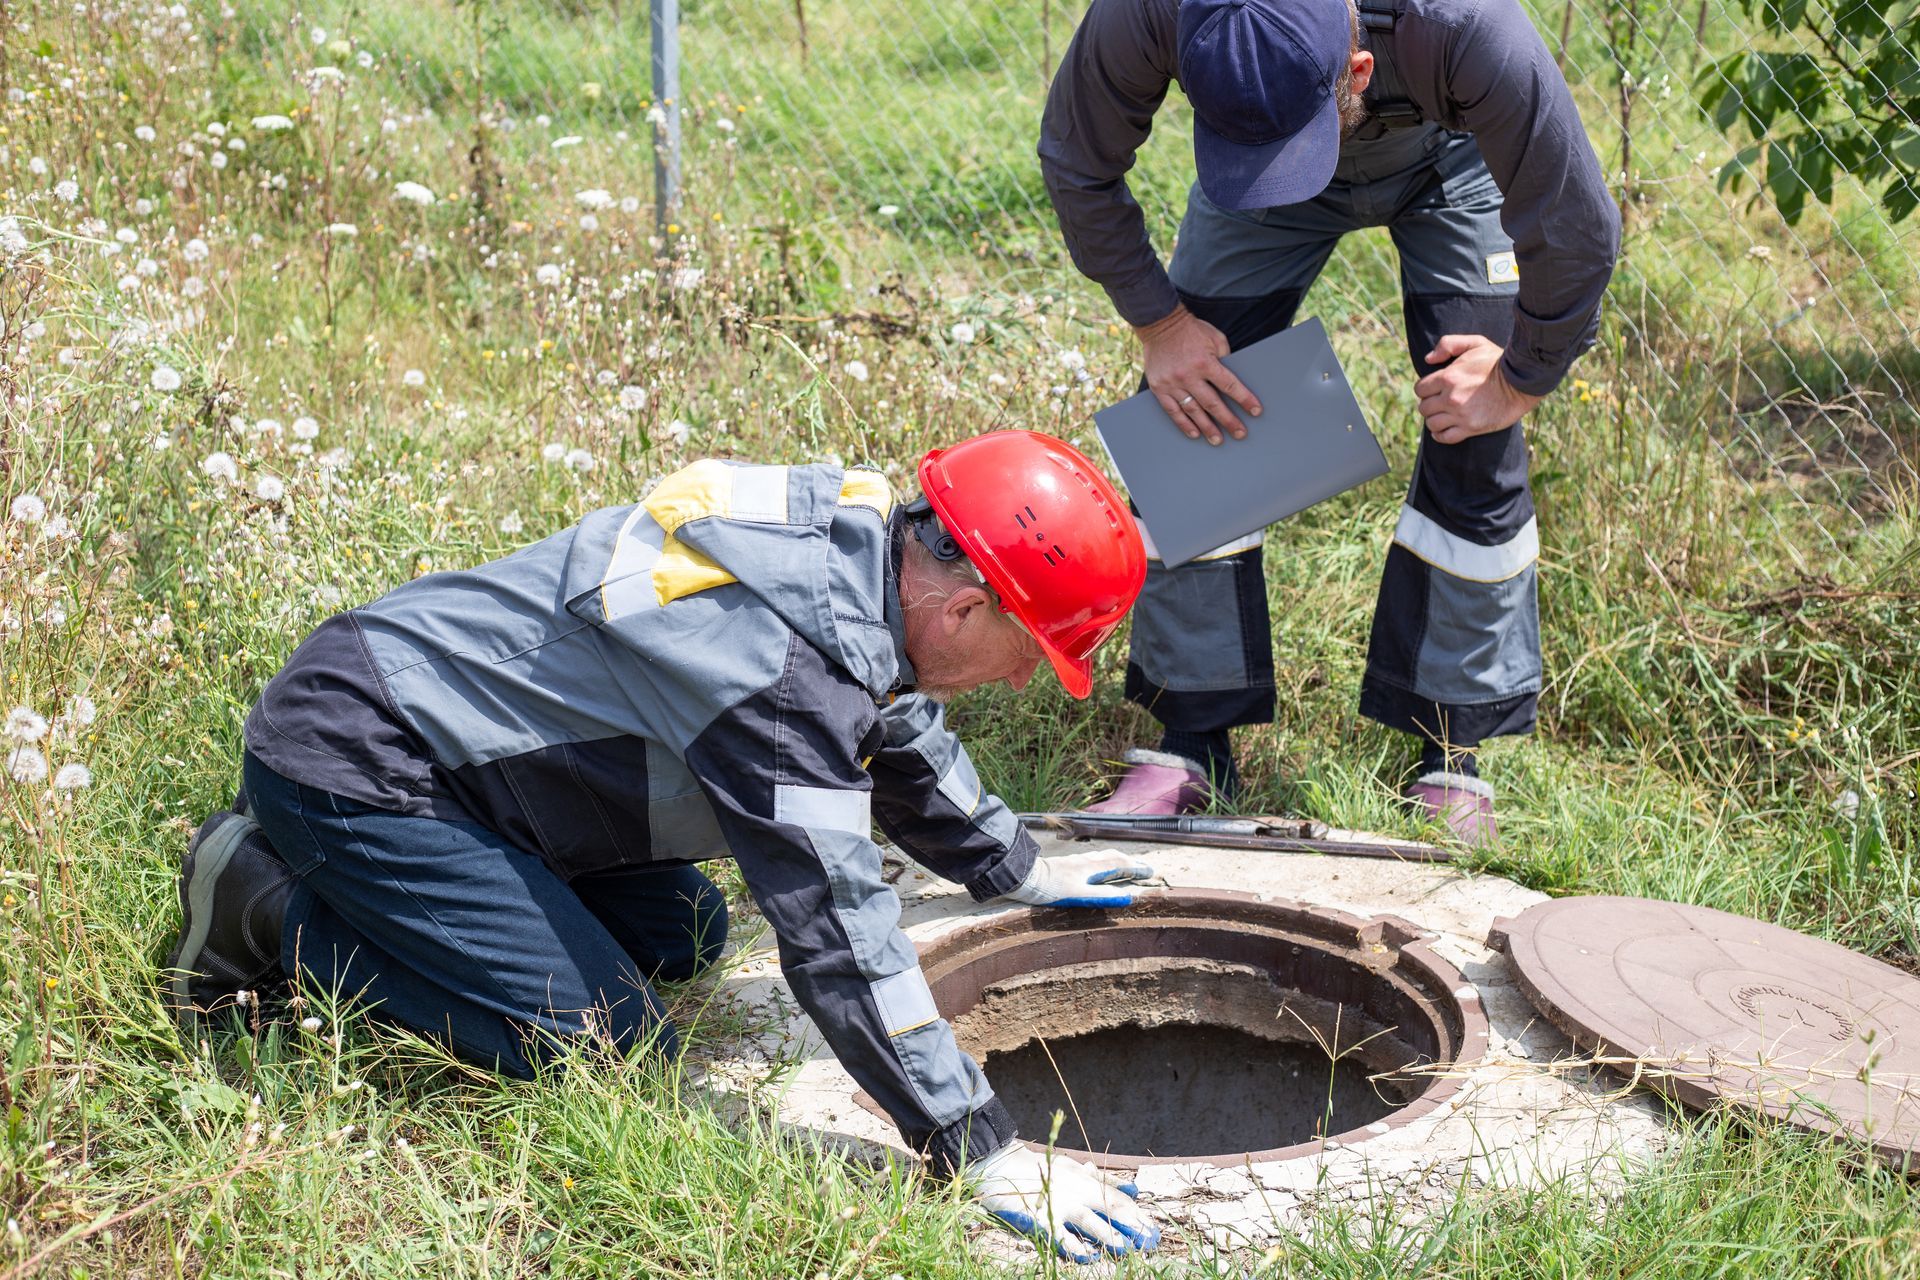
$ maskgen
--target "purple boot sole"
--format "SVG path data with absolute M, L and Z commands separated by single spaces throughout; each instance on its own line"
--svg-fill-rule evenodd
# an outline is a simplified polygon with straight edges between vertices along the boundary
M 1497 835 L 1493 787 L 1478 777 L 1446 772 L 1437 772 L 1424 775 L 1412 783 L 1405 792 L 1408 801 L 1428 817 L 1444 824 L 1458 840 L 1471 847 L 1479 847 L 1492 841 Z

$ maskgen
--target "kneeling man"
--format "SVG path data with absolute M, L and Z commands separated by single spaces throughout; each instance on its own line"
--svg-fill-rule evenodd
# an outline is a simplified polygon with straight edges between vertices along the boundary
M 775 932 L 785 977 L 842 1062 L 939 1173 L 965 1175 L 989 1210 L 1078 1257 L 1152 1247 L 1159 1234 L 1125 1196 L 1090 1168 L 1033 1152 L 934 1006 L 870 833 L 873 822 L 917 861 L 983 900 L 1001 896 L 1036 905 L 1127 906 L 1146 867 L 1110 853 L 1044 861 L 1005 804 L 987 793 L 941 712 L 947 695 L 1001 680 L 1020 690 L 1045 658 L 1076 698 L 1088 694 L 1091 654 L 1122 621 L 1145 579 L 1145 550 L 1122 499 L 1084 456 L 1047 435 L 1004 430 L 928 454 L 918 469 L 923 498 L 899 507 L 880 473 L 829 465 L 751 466 L 704 460 L 666 478 L 640 503 L 596 512 L 576 526 L 475 570 L 432 574 L 322 623 L 265 689 L 246 723 L 242 800 L 201 827 L 182 873 L 183 934 L 170 965 L 171 996 L 182 1012 L 211 1011 L 277 981 L 350 995 L 468 1059 L 523 1078 L 571 1041 L 676 1051 L 676 1034 L 649 981 L 686 978 L 719 956 L 728 926 L 723 898 L 695 863 L 730 856 Z

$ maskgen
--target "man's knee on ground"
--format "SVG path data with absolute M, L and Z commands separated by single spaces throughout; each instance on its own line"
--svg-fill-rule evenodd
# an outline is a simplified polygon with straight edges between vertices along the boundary
M 650 990 L 637 990 L 598 1006 L 579 1011 L 546 1011 L 526 1019 L 510 1020 L 519 1035 L 521 1053 L 513 1060 L 503 1059 L 497 1066 L 501 1074 L 520 1079 L 531 1079 L 541 1072 L 566 1065 L 576 1054 L 610 1051 L 626 1057 L 643 1048 L 649 1056 L 657 1054 L 669 1060 L 679 1057 L 680 1041 L 677 1027 L 664 1015 Z

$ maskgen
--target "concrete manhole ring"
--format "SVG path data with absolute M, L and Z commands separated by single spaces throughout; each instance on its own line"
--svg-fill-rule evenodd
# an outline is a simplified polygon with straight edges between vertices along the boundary
M 1064 1119 L 1054 1146 L 1113 1170 L 1176 1159 L 1225 1166 L 1292 1159 L 1334 1143 L 1349 1146 L 1392 1131 L 1432 1111 L 1456 1093 L 1459 1077 L 1431 1070 L 1476 1059 L 1486 1046 L 1486 1019 L 1462 973 L 1427 949 L 1416 926 L 1390 916 L 1362 919 L 1339 911 L 1220 890 L 1189 889 L 1151 896 L 1122 914 L 1022 909 L 949 932 L 921 947 L 922 965 L 937 1005 L 963 1047 L 980 1060 L 1026 1135 L 1043 1145 L 1056 1110 Z

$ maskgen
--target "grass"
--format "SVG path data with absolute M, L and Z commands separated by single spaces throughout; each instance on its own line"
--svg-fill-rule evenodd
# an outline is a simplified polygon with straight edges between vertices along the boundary
M 530 1086 L 493 1081 L 325 1005 L 214 1043 L 183 1042 L 159 1005 L 153 972 L 175 925 L 174 874 L 187 831 L 232 788 L 242 717 L 263 680 L 322 616 L 431 568 L 476 562 L 620 500 L 694 456 L 872 460 L 903 479 L 920 449 L 992 426 L 1030 425 L 1085 440 L 1090 410 L 1133 385 L 1130 345 L 1060 251 L 1030 154 L 1046 52 L 1058 57 L 1075 14 L 1039 4 L 812 2 L 804 64 L 788 5 L 686 0 L 687 188 L 675 244 L 654 241 L 641 9 L 521 4 L 188 4 L 186 19 L 27 5 L 6 18 L 0 209 L 25 241 L 0 278 L 0 497 L 36 496 L 47 516 L 0 522 L 0 698 L 53 720 L 37 749 L 90 770 L 85 788 L 0 778 L 1 1276 L 569 1275 L 966 1276 L 988 1268 L 955 1242 L 979 1227 L 952 1193 L 900 1174 L 872 1174 L 708 1106 L 695 1082 L 659 1067 L 582 1062 Z M 1673 75 L 1633 96 L 1634 198 L 1601 343 L 1533 422 L 1547 672 L 1540 734 L 1489 750 L 1507 836 L 1478 865 L 1550 892 L 1646 893 L 1770 918 L 1911 965 L 1920 948 L 1913 875 L 1920 768 L 1920 383 L 1914 227 L 1889 228 L 1853 193 L 1791 230 L 1712 179 L 1731 149 L 1687 105 L 1692 9 L 1643 13 L 1641 50 Z M 1334 1213 L 1251 1267 L 1260 1275 L 1682 1277 L 1915 1274 L 1912 1191 L 1830 1143 L 1695 1118 L 1678 1153 L 1599 1207 L 1569 1186 L 1523 1197 L 1474 1187 L 1421 1231 Z M 1411 762 L 1406 743 L 1357 718 L 1352 706 L 1396 480 L 1327 503 L 1268 536 L 1281 716 L 1240 736 L 1249 806 L 1412 835 L 1392 797 Z M 1088 705 L 1048 688 L 967 698 L 953 716 L 991 784 L 1019 808 L 1087 801 L 1150 722 L 1120 701 L 1116 648 Z M 1402 478 L 1414 447 L 1389 245 L 1373 232 L 1345 245 L 1314 294 Z M 1581 3 L 1566 61 L 1604 163 L 1618 161 L 1618 102 L 1603 10 Z M 1174 94 L 1137 175 L 1152 229 L 1168 245 L 1186 180 L 1184 107 Z M 696 1059 L 731 1033 L 694 986 L 679 999 Z M 442 198 L 425 209 L 391 199 L 397 180 L 424 182 Z

